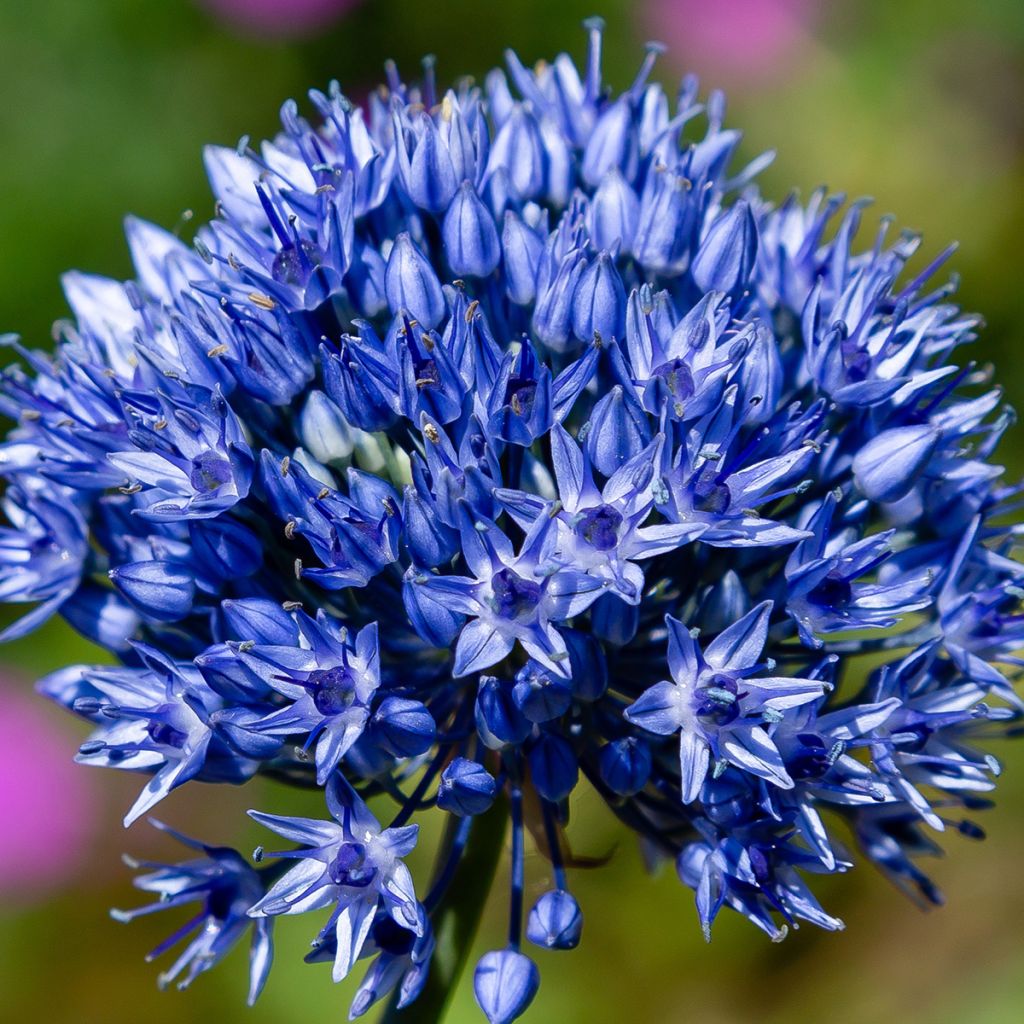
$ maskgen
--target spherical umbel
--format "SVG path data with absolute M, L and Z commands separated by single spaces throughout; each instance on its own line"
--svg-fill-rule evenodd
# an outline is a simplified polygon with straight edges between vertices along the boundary
M 590 19 L 583 67 L 563 55 L 444 87 L 431 60 L 413 83 L 388 64 L 387 85 L 358 106 L 333 87 L 281 108 L 282 131 L 272 141 L 204 152 L 216 213 L 192 242 L 133 218 L 125 225 L 136 278 L 126 283 L 74 272 L 63 279 L 73 321 L 62 325 L 52 359 L 2 336 L 18 359 L 0 378 L 3 411 L 15 425 L 1 445 L 0 599 L 29 607 L 0 637 L 20 638 L 56 613 L 111 655 L 103 665 L 62 667 L 38 685 L 89 729 L 75 760 L 145 776 L 127 825 L 191 782 L 242 784 L 258 775 L 322 794 L 320 817 L 251 812 L 285 843 L 254 859 L 177 835 L 192 853 L 137 880 L 173 912 L 187 902 L 200 927 L 169 973 L 186 986 L 244 938 L 251 943 L 250 999 L 267 979 L 276 916 L 314 914 L 311 962 L 327 962 L 336 981 L 367 965 L 350 1010 L 357 1017 L 388 996 L 426 1021 L 438 1015 L 434 944 L 471 931 L 492 877 L 508 878 L 507 944 L 480 959 L 473 988 L 488 1020 L 507 1023 L 528 1009 L 540 977 L 521 945 L 573 949 L 583 921 L 569 887 L 566 825 L 580 787 L 591 787 L 654 859 L 672 859 L 708 936 L 723 907 L 776 939 L 800 921 L 833 931 L 843 925 L 816 901 L 817 879 L 866 860 L 928 903 L 942 898 L 916 861 L 952 829 L 971 837 L 999 773 L 988 740 L 1017 732 L 1024 571 L 1017 560 L 1020 490 L 991 459 L 1012 418 L 988 369 L 962 357 L 980 321 L 957 310 L 938 274 L 951 249 L 908 276 L 916 236 L 857 238 L 862 207 L 818 194 L 772 202 L 755 185 L 764 157 L 742 168 L 720 94 L 701 97 L 694 78 L 669 91 L 651 79 L 656 46 L 622 95 L 602 81 L 602 23 Z M 424 822 L 438 841 L 433 868 L 416 878 L 407 862 Z M 554 881 L 526 915 L 525 893 L 542 861 Z

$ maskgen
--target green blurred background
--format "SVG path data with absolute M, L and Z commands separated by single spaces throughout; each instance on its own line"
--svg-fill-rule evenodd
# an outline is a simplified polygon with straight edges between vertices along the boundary
M 168 226 L 212 213 L 199 158 L 201 144 L 272 134 L 280 101 L 337 77 L 353 96 L 374 85 L 388 56 L 411 74 L 423 52 L 437 54 L 441 79 L 485 72 L 510 44 L 529 62 L 565 50 L 582 55 L 580 20 L 595 12 L 607 19 L 606 76 L 617 88 L 629 83 L 647 37 L 672 43 L 657 72 L 667 81 L 690 67 L 730 93 L 730 124 L 746 129 L 746 154 L 776 147 L 779 157 L 761 181 L 771 197 L 821 184 L 876 199 L 876 209 L 925 232 L 927 257 L 955 237 L 963 244 L 952 265 L 963 277 L 960 301 L 987 317 L 977 356 L 997 362 L 1010 400 L 1024 409 L 1024 378 L 1017 360 L 1024 260 L 1024 5 L 1018 0 L 834 0 L 718 0 L 503 0 L 365 0 L 332 21 L 301 33 L 298 13 L 280 30 L 224 18 L 191 0 L 5 0 L 0 6 L 0 330 L 18 331 L 32 345 L 47 345 L 52 321 L 65 314 L 58 275 L 73 267 L 121 277 L 130 272 L 119 224 L 128 211 Z M 648 878 L 632 841 L 587 793 L 577 797 L 571 834 L 577 854 L 612 855 L 609 866 L 576 877 L 587 922 L 584 943 L 575 954 L 539 954 L 543 985 L 527 1020 L 564 1022 L 801 1021 L 1020 1021 L 1024 987 L 1024 748 L 997 750 L 1006 767 L 997 810 L 984 815 L 987 843 L 949 838 L 949 857 L 933 868 L 950 901 L 944 910 L 923 914 L 866 867 L 819 887 L 827 908 L 847 920 L 847 932 L 826 935 L 805 927 L 778 947 L 733 915 L 723 914 L 710 947 L 702 942 L 690 893 L 670 873 Z M 31 678 L 61 665 L 100 657 L 65 627 L 53 626 L 0 652 L 0 977 L 0 1021 L 43 1019 L 49 1024 L 157 1024 L 182 1021 L 281 1023 L 344 1020 L 353 985 L 332 986 L 327 968 L 300 962 L 317 922 L 299 919 L 280 922 L 276 968 L 257 1008 L 244 1008 L 245 955 L 239 953 L 184 994 L 158 992 L 143 953 L 172 929 L 161 916 L 127 927 L 111 921 L 106 909 L 137 902 L 119 854 L 176 855 L 142 826 L 125 835 L 118 822 L 138 782 L 117 774 L 63 769 L 82 733 L 57 711 L 26 698 Z M 316 799 L 255 782 L 241 790 L 187 787 L 160 807 L 163 819 L 203 838 L 251 847 L 261 838 L 245 826 L 244 808 L 319 814 Z M 1024 434 L 1016 428 L 1001 453 L 1013 475 L 1024 470 Z M 479 939 L 481 949 L 500 944 L 504 899 L 499 897 Z M 478 1020 L 465 978 L 450 1020 Z M 545 862 L 531 857 L 534 890 L 543 887 Z M 22 871 L 25 850 L 40 870 Z M 250 16 L 268 0 L 250 0 Z

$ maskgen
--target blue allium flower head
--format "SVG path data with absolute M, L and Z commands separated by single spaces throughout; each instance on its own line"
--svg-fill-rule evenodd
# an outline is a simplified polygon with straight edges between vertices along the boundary
M 191 940 L 165 977 L 192 981 L 252 930 L 251 999 L 270 968 L 270 924 L 277 915 L 320 914 L 308 961 L 331 961 L 336 979 L 369 962 L 349 1012 L 358 1017 L 382 999 L 434 1020 L 452 933 L 470 934 L 504 830 L 511 830 L 507 942 L 479 960 L 473 989 L 489 1022 L 509 1022 L 527 1010 L 541 979 L 522 942 L 566 950 L 581 941 L 582 914 L 571 890 L 564 832 L 578 790 L 591 787 L 656 860 L 673 861 L 706 936 L 725 907 L 776 939 L 800 923 L 842 928 L 818 902 L 813 881 L 865 860 L 924 903 L 942 898 L 917 862 L 953 833 L 975 838 L 999 770 L 989 738 L 1020 733 L 1024 574 L 1017 556 L 1021 486 L 1006 481 L 993 453 L 1013 418 L 985 367 L 967 355 L 980 321 L 953 306 L 950 284 L 931 285 L 952 249 L 909 276 L 916 235 L 857 241 L 865 205 L 823 193 L 771 202 L 754 184 L 767 156 L 741 168 L 720 93 L 701 99 L 695 78 L 668 92 L 651 77 L 659 47 L 650 47 L 630 88 L 617 95 L 601 79 L 602 23 L 589 20 L 584 67 L 564 55 L 530 68 L 509 52 L 505 69 L 443 89 L 431 60 L 412 84 L 389 63 L 386 84 L 358 106 L 336 86 L 284 106 L 274 140 L 205 151 L 215 213 L 191 242 L 134 218 L 125 223 L 135 280 L 68 274 L 63 283 L 74 321 L 60 324 L 53 356 L 1 339 L 16 359 L 0 379 L 0 410 L 15 424 L 1 445 L 0 599 L 25 606 L 2 638 L 19 638 L 55 614 L 110 653 L 103 665 L 60 668 L 38 688 L 90 727 L 77 760 L 143 776 L 128 826 L 179 787 L 270 778 L 321 793 L 327 815 L 251 814 L 290 844 L 254 868 L 232 850 L 188 841 L 196 860 L 148 867 L 138 884 L 162 897 L 153 909 L 198 903 Z M 429 887 L 404 863 L 429 815 L 444 821 Z M 551 871 L 528 879 L 527 830 Z

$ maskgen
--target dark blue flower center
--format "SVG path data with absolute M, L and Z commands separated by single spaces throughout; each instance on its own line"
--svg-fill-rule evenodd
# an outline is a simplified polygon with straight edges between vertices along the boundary
M 52 534 L 47 533 L 32 540 L 28 546 L 28 552 L 31 557 L 37 557 L 45 555 L 49 553 L 57 553 L 61 551 L 61 546 Z
M 794 757 L 787 759 L 787 767 L 793 778 L 800 779 L 820 778 L 830 769 L 838 753 L 828 746 L 818 734 L 806 733 L 796 736 L 800 746 Z
M 852 382 L 858 382 L 866 380 L 871 372 L 871 360 L 868 354 L 860 350 L 844 353 L 845 357 L 847 379 Z
M 505 404 L 511 407 L 514 413 L 524 418 L 528 418 L 532 411 L 537 388 L 536 381 L 527 378 L 513 377 L 507 383 L 505 397 Z
M 147 724 L 146 731 L 153 742 L 159 746 L 170 747 L 177 749 L 183 748 L 187 740 L 187 734 L 165 722 L 154 720 Z
M 693 485 L 694 507 L 700 511 L 715 514 L 727 512 L 732 500 L 732 496 L 727 486 L 719 482 L 717 469 L 712 466 L 704 466 Z
M 414 369 L 417 389 L 438 387 L 440 381 L 440 372 L 434 359 L 414 359 Z
M 372 937 L 375 945 L 385 952 L 395 956 L 401 956 L 406 954 L 411 950 L 416 938 L 414 932 L 399 925 L 390 916 L 380 916 L 375 921 L 372 928 Z
M 695 384 L 691 371 L 683 360 L 677 358 L 658 366 L 654 371 L 654 376 L 660 379 L 671 396 L 677 401 L 681 401 L 691 398 L 695 391 Z
M 608 551 L 618 544 L 618 532 L 623 520 L 622 515 L 611 506 L 604 504 L 586 511 L 576 526 L 576 532 L 595 548 L 601 551 Z
M 300 243 L 302 252 L 294 245 L 287 245 L 279 251 L 273 261 L 271 272 L 273 279 L 281 283 L 300 286 L 305 285 L 314 267 L 324 262 L 324 254 L 312 241 L 304 240 Z
M 497 571 L 492 578 L 492 606 L 496 614 L 504 618 L 516 619 L 532 613 L 540 602 L 541 596 L 541 586 L 537 582 L 523 578 L 509 568 Z
M 208 893 L 206 901 L 206 910 L 209 915 L 218 920 L 225 921 L 231 916 L 238 894 L 235 884 L 221 884 L 212 886 Z
M 192 467 L 190 475 L 190 482 L 195 489 L 202 493 L 213 491 L 231 480 L 232 472 L 230 463 L 217 452 L 208 450 L 203 452 L 192 459 Z
M 703 724 L 721 727 L 731 724 L 739 715 L 739 693 L 736 681 L 733 677 L 722 673 L 718 673 L 713 676 L 708 684 L 697 689 L 695 695 L 697 715 Z
M 809 600 L 818 605 L 831 610 L 845 606 L 850 600 L 852 596 L 852 586 L 846 579 L 829 574 L 809 593 Z
M 332 881 L 338 885 L 361 888 L 368 886 L 373 880 L 377 872 L 376 868 L 368 858 L 365 846 L 359 843 L 344 843 L 328 866 L 328 873 Z
M 318 712 L 326 717 L 339 714 L 350 708 L 355 701 L 355 680 L 350 670 L 341 665 L 330 669 L 319 669 L 310 673 L 305 685 L 311 690 L 314 704 Z
M 899 748 L 901 752 L 910 753 L 919 753 L 924 750 L 933 734 L 933 730 L 922 723 L 903 726 L 899 729 Z

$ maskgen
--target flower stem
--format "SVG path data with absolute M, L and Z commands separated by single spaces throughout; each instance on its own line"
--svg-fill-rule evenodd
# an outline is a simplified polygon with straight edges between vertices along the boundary
M 382 1024 L 441 1024 L 448 1004 L 460 979 L 478 928 L 501 853 L 508 817 L 506 803 L 499 799 L 487 812 L 473 819 L 468 843 L 450 878 L 446 893 L 432 916 L 436 947 L 425 987 L 412 1005 L 401 1010 L 396 1007 L 398 996 L 397 990 L 381 1019 Z M 463 823 L 450 815 L 438 854 L 437 863 L 441 869 Z

